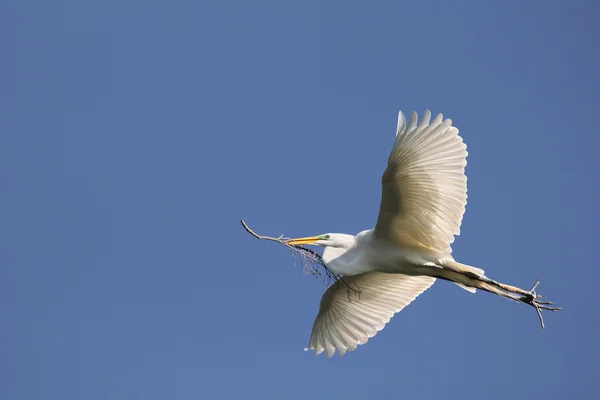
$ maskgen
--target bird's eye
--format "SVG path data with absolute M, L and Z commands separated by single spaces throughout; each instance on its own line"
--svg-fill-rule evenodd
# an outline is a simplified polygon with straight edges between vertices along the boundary
M 323 235 L 323 238 L 326 239 L 330 239 L 330 235 Z

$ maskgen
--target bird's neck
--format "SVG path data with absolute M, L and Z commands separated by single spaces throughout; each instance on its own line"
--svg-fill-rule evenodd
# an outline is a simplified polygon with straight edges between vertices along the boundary
M 329 263 L 330 264 L 337 261 L 344 261 L 340 259 L 348 252 L 352 250 L 350 248 L 334 247 L 328 246 L 324 248 L 323 255 L 323 260 L 325 264 L 329 267 Z M 349 256 L 344 257 L 347 259 Z
M 343 275 L 355 275 L 369 271 L 369 264 L 361 261 L 356 245 L 346 247 L 325 247 L 323 254 L 323 261 L 329 270 L 336 274 Z

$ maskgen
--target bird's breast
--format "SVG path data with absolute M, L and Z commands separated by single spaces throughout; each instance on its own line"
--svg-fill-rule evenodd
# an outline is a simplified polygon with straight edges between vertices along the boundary
M 393 273 L 401 273 L 409 275 L 418 275 L 420 271 L 418 267 L 428 263 L 437 263 L 440 257 L 437 252 L 422 248 L 404 247 L 390 241 L 374 239 L 364 249 L 364 257 L 365 263 L 369 265 L 370 270 Z

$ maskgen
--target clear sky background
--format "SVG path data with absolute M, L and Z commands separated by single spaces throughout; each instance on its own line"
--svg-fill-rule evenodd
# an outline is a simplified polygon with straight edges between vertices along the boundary
M 598 268 L 600 170 L 598 147 L 600 5 L 592 1 L 364 1 L 95 1 L 53 1 L 12 1 L 2 5 L 0 15 L 0 183 L 0 399 L 109 399 L 312 398 L 497 399 L 507 398 L 600 399 Z M 543 276 L 539 291 L 567 308 L 561 314 L 546 314 L 546 330 L 542 332 L 533 309 L 484 293 L 472 295 L 450 283 L 439 282 L 398 315 L 378 335 L 352 353 L 330 359 L 304 352 L 324 285 L 318 279 L 305 275 L 284 247 L 251 238 L 238 223 L 242 217 L 260 234 L 298 236 L 335 232 L 355 233 L 374 227 L 380 199 L 380 178 L 394 139 L 397 112 L 428 109 L 452 118 L 468 146 L 469 203 L 453 255 L 462 262 L 481 267 L 494 279 L 526 288 Z

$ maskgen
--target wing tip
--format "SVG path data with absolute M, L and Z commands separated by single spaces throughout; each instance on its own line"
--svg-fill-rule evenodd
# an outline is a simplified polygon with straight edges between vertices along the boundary
M 406 119 L 404 113 L 400 110 L 398 113 L 397 129 L 396 134 L 397 136 L 406 129 Z

